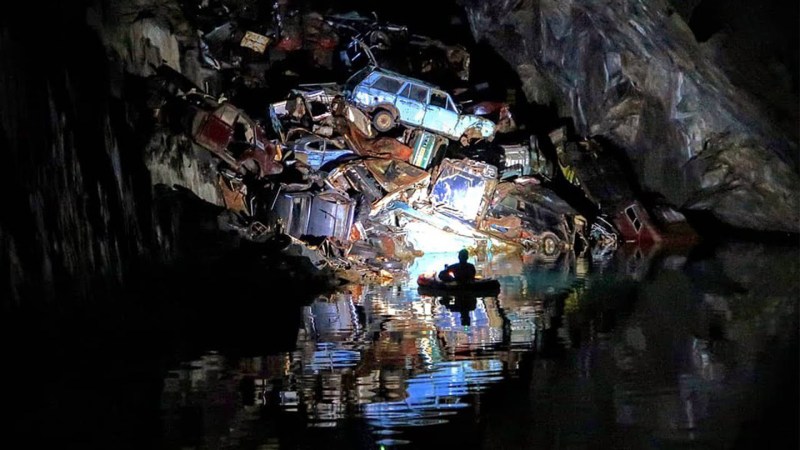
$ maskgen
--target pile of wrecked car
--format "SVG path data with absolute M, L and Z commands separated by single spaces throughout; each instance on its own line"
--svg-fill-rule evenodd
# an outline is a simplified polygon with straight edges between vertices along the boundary
M 345 14 L 318 23 L 326 33 L 305 32 L 305 40 L 314 37 L 316 46 L 338 45 L 338 34 L 345 30 L 357 53 L 347 56 L 349 65 L 359 54 L 368 64 L 353 72 L 344 83 L 296 85 L 286 96 L 263 106 L 263 118 L 257 121 L 225 99 L 215 98 L 194 87 L 180 90 L 168 101 L 182 106 L 163 109 L 178 117 L 172 119 L 198 148 L 218 159 L 219 185 L 232 229 L 254 242 L 285 236 L 285 250 L 308 257 L 318 268 L 331 268 L 354 280 L 369 276 L 392 279 L 420 252 L 455 251 L 463 247 L 478 253 L 519 252 L 552 260 L 569 251 L 604 259 L 625 242 L 658 242 L 666 236 L 629 189 L 608 189 L 609 184 L 625 183 L 625 176 L 605 176 L 614 163 L 595 140 L 570 137 L 562 127 L 545 136 L 521 136 L 512 114 L 513 105 L 485 101 L 465 105 L 434 84 L 378 66 L 370 49 L 379 51 L 400 38 L 449 53 L 456 77 L 463 80 L 469 69 L 469 53 L 409 34 L 405 27 L 369 25 Z M 225 67 L 210 52 L 240 52 L 242 46 L 262 55 L 267 47 L 292 51 L 291 25 L 283 22 L 283 29 L 263 34 L 251 30 L 241 33 L 241 46 L 230 47 L 231 32 L 213 28 L 203 35 L 205 61 L 217 67 Z M 595 208 L 576 210 L 556 192 L 565 184 L 578 190 Z M 662 204 L 659 210 L 669 226 L 684 220 L 677 211 Z

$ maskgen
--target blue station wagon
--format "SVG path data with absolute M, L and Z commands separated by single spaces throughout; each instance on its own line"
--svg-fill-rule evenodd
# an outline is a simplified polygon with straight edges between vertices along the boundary
M 407 126 L 422 128 L 448 137 L 454 140 L 478 138 L 493 139 L 495 132 L 495 124 L 489 120 L 478 116 L 461 114 L 449 94 L 425 82 L 383 69 L 372 67 L 366 67 L 352 76 L 345 84 L 345 97 L 352 103 L 372 116 L 373 126 L 380 132 L 388 131 L 399 122 Z

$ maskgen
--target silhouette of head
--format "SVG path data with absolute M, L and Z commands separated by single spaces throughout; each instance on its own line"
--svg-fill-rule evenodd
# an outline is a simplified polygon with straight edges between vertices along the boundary
M 458 252 L 458 258 L 459 262 L 467 262 L 468 258 L 469 258 L 469 254 L 467 249 L 463 249 Z

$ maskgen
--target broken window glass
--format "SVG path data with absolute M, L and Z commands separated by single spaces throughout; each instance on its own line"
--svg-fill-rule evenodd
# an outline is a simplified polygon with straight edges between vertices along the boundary
M 445 108 L 447 107 L 447 98 L 446 94 L 432 90 L 429 104 L 436 107 Z

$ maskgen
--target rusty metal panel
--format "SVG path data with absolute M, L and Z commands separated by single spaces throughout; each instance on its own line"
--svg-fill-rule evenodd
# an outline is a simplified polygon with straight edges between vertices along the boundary
M 312 193 L 308 192 L 286 192 L 278 195 L 273 210 L 282 221 L 284 226 L 284 233 L 294 237 L 299 238 L 307 232 L 312 202 L 314 197 Z
M 224 176 L 223 174 L 219 174 L 218 179 L 218 185 L 222 194 L 224 205 L 226 209 L 246 214 L 250 214 L 246 202 L 247 188 L 245 184 L 239 179 Z
M 357 163 L 346 168 L 345 175 L 347 179 L 355 189 L 362 193 L 369 203 L 373 203 L 381 199 L 384 195 L 379 186 L 371 176 L 363 163 Z
M 363 163 L 375 179 L 386 192 L 393 192 L 405 188 L 409 188 L 418 183 L 424 182 L 429 179 L 429 174 L 425 171 L 402 161 L 387 159 L 370 159 Z
M 355 201 L 343 194 L 332 191 L 321 193 L 315 196 L 312 203 L 307 234 L 318 236 L 331 236 L 345 241 L 349 239 L 350 230 L 354 219 L 355 207 Z
M 649 215 L 638 201 L 633 201 L 616 211 L 616 213 L 613 217 L 613 222 L 620 234 L 623 241 L 627 243 L 635 242 L 641 244 L 647 244 L 662 241 L 661 233 L 656 229 Z
M 269 37 L 251 31 L 247 31 L 239 44 L 243 47 L 249 48 L 259 53 L 263 54 L 271 40 Z

